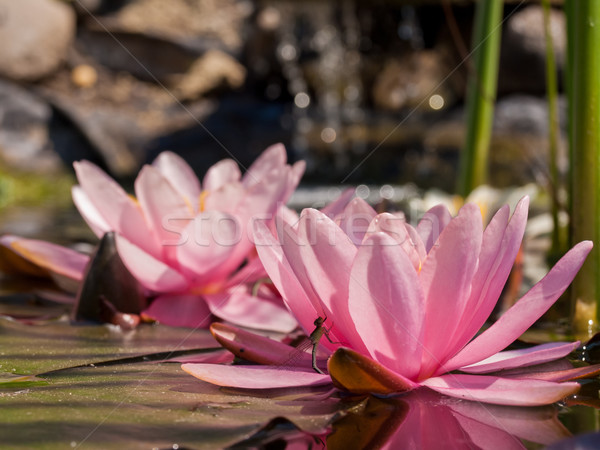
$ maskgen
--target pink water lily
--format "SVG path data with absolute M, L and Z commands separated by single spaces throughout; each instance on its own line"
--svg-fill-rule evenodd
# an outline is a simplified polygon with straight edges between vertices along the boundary
M 454 219 L 445 207 L 433 207 L 414 229 L 397 215 L 375 213 L 357 199 L 348 207 L 365 218 L 372 217 L 368 226 L 350 226 L 352 215 L 336 221 L 315 210 L 305 209 L 297 225 L 282 223 L 278 228 L 279 241 L 260 223 L 255 224 L 255 238 L 258 252 L 264 267 L 306 333 L 311 333 L 316 317 L 325 317 L 332 343 L 323 338 L 318 346 L 328 354 L 335 353 L 328 363 L 330 376 L 311 371 L 309 354 L 300 362 L 304 367 L 286 370 L 265 366 L 184 365 L 184 370 L 199 378 L 221 385 L 256 388 L 327 384 L 333 380 L 336 385 L 355 392 L 395 393 L 425 387 L 450 396 L 492 403 L 514 405 L 540 405 L 554 402 L 578 390 L 578 383 L 564 382 L 566 373 L 515 372 L 516 368 L 538 365 L 564 357 L 577 347 L 578 343 L 549 343 L 522 350 L 502 351 L 540 318 L 567 288 L 593 246 L 589 241 L 579 243 L 562 258 L 551 271 L 495 323 L 477 336 L 497 302 L 523 238 L 527 218 L 528 198 L 520 200 L 511 218 L 508 206 L 501 208 L 484 230 L 480 211 L 474 204 L 466 204 Z M 291 350 L 284 345 L 229 327 L 216 326 L 212 332 L 222 344 L 248 358 L 264 363 L 275 363 Z M 514 374 L 501 376 L 509 368 Z
M 256 254 L 251 237 L 252 222 L 257 220 L 269 224 L 276 211 L 289 199 L 304 172 L 305 162 L 287 165 L 284 145 L 278 144 L 267 149 L 249 168 L 243 177 L 236 162 L 230 159 L 222 160 L 209 169 L 201 184 L 190 166 L 179 156 L 171 152 L 162 152 L 151 165 L 144 165 L 135 181 L 135 198 L 126 193 L 122 187 L 98 167 L 85 160 L 74 164 L 79 185 L 73 187 L 73 200 L 82 216 L 99 238 L 109 231 L 115 231 L 118 252 L 125 265 L 155 299 L 143 315 L 170 325 L 195 326 L 209 324 L 211 314 L 240 325 L 289 332 L 298 325 L 273 289 L 257 284 L 266 274 Z M 51 244 L 8 237 L 2 242 L 6 248 L 27 260 L 57 273 L 69 276 L 76 281 L 81 280 L 87 257 Z

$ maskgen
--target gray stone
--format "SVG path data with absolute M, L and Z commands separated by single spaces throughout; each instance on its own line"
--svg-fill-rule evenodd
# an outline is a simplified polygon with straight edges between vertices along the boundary
M 57 154 L 53 152 L 48 142 L 48 123 L 52 116 L 52 110 L 44 101 L 16 85 L 0 80 L 0 158 L 6 167 L 39 172 L 52 172 L 58 170 L 63 166 Z
M 0 0 L 0 75 L 17 80 L 35 80 L 43 77 L 53 72 L 64 60 L 75 33 L 75 15 L 73 10 L 65 3 L 54 0 Z

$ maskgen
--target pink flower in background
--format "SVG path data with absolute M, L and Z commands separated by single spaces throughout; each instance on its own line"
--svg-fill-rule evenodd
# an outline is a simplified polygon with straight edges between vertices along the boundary
M 163 151 L 151 165 L 144 166 L 135 181 L 135 200 L 98 167 L 86 161 L 74 163 L 79 185 L 73 188 L 73 199 L 82 216 L 99 237 L 109 231 L 115 231 L 118 251 L 126 267 L 147 289 L 159 295 L 145 314 L 167 324 L 194 326 L 209 317 L 209 311 L 221 318 L 243 325 L 288 331 L 294 328 L 295 322 L 277 299 L 266 290 L 264 296 L 254 296 L 248 286 L 264 276 L 260 263 L 252 256 L 253 244 L 249 236 L 249 228 L 254 220 L 271 218 L 278 208 L 286 202 L 295 189 L 304 170 L 304 162 L 299 162 L 292 166 L 286 164 L 286 153 L 283 145 L 274 145 L 266 150 L 250 167 L 243 177 L 235 161 L 228 159 L 220 161 L 209 169 L 201 184 L 189 165 L 174 153 Z M 238 272 L 241 264 L 250 257 L 248 264 Z
M 82 216 L 99 238 L 109 231 L 115 231 L 119 255 L 128 269 L 150 293 L 157 296 L 143 315 L 171 325 L 189 326 L 208 325 L 211 314 L 240 325 L 289 332 L 297 326 L 276 291 L 259 282 L 267 275 L 257 257 L 251 237 L 252 223 L 258 220 L 269 225 L 277 210 L 284 205 L 295 189 L 304 171 L 304 162 L 287 165 L 285 148 L 279 144 L 269 148 L 254 162 L 243 176 L 234 160 L 222 160 L 209 169 L 201 184 L 191 168 L 182 158 L 171 152 L 162 152 L 153 163 L 142 168 L 135 182 L 135 198 L 127 194 L 121 186 L 94 164 L 84 161 L 74 163 L 79 185 L 73 186 L 73 199 Z M 15 261 L 14 253 L 20 257 L 19 264 L 30 271 L 36 268 L 80 282 L 89 257 L 53 244 L 7 236 L 1 242 Z
M 313 372 L 305 357 L 302 369 L 295 367 L 285 370 L 264 366 L 183 365 L 185 370 L 197 377 L 220 385 L 261 388 L 324 384 L 333 381 L 336 385 L 355 392 L 377 392 L 386 394 L 410 390 L 423 386 L 447 395 L 492 403 L 516 405 L 537 405 L 555 402 L 579 389 L 578 383 L 557 383 L 565 379 L 565 373 L 529 373 L 520 369 L 567 356 L 579 343 L 552 343 L 521 350 L 501 351 L 515 340 L 546 312 L 570 284 L 592 247 L 589 241 L 578 244 L 561 259 L 546 277 L 537 284 L 494 324 L 476 336 L 495 306 L 508 276 L 523 237 L 527 217 L 528 199 L 524 197 L 509 220 L 509 207 L 501 208 L 484 231 L 480 211 L 475 205 L 467 203 L 453 219 L 445 207 L 433 207 L 414 229 L 399 216 L 372 213 L 356 199 L 348 207 L 361 212 L 363 220 L 372 217 L 369 226 L 358 227 L 351 213 L 335 221 L 315 210 L 305 210 L 296 226 L 278 224 L 279 241 L 260 222 L 254 226 L 257 250 L 267 272 L 305 332 L 311 333 L 316 317 L 324 317 L 333 344 L 323 337 L 318 347 L 335 353 L 328 363 L 331 377 Z M 276 363 L 289 353 L 289 347 L 225 326 L 213 326 L 213 335 L 233 352 L 242 348 L 244 357 L 264 363 Z

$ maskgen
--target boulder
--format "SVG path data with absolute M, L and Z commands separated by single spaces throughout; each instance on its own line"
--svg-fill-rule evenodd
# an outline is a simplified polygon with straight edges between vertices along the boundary
M 0 43 L 0 75 L 15 80 L 37 80 L 53 72 L 65 58 L 74 36 L 75 30 L 75 12 L 63 2 L 55 0 L 0 0 Z

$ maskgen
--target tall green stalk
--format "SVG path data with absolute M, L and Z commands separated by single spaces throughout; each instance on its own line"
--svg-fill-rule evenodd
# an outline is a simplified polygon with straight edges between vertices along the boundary
M 570 234 L 571 244 L 587 239 L 593 240 L 595 247 L 577 276 L 572 286 L 572 296 L 574 307 L 574 325 L 577 330 L 582 331 L 597 326 L 597 304 L 600 298 L 600 118 L 600 0 L 568 0 L 566 10 L 570 16 L 567 20 L 568 28 L 568 37 L 572 40 L 567 47 L 570 51 L 568 66 L 570 73 L 567 82 L 569 101 L 570 158 L 571 162 L 570 187 Z
M 472 45 L 473 51 L 474 73 L 471 74 L 467 94 L 467 133 L 465 145 L 461 158 L 458 192 L 465 197 L 476 187 L 487 182 L 488 174 L 489 149 L 491 137 L 494 104 L 496 95 L 501 35 L 501 23 L 503 12 L 503 0 L 484 0 L 477 3 Z
M 549 188 L 551 196 L 552 205 L 551 210 L 553 222 L 552 245 L 551 251 L 552 261 L 559 255 L 565 252 L 565 246 L 563 242 L 563 236 L 559 221 L 560 203 L 559 195 L 562 190 L 562 183 L 558 171 L 557 163 L 560 134 L 558 115 L 558 94 L 557 71 L 554 52 L 554 46 L 551 29 L 551 9 L 550 0 L 542 0 L 543 13 L 544 19 L 544 30 L 546 46 L 546 89 L 548 105 L 549 147 L 549 161 L 550 173 Z

